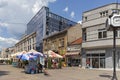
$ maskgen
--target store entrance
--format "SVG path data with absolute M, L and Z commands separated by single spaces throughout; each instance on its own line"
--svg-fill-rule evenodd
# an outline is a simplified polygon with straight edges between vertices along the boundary
M 99 68 L 99 59 L 97 58 L 92 58 L 92 67 L 95 68 Z
M 93 68 L 105 68 L 105 53 L 101 53 L 97 54 L 98 53 L 94 54 L 87 54 L 86 63 L 86 67 L 87 67 L 90 68 L 88 67 Z

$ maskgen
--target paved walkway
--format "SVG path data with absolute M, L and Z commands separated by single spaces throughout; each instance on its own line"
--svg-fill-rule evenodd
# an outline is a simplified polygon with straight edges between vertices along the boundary
M 14 66 L 8 65 L 4 65 L 0 64 L 0 80 L 111 80 L 112 76 L 112 71 L 110 70 L 101 70 L 85 69 L 81 69 L 77 67 L 69 67 L 60 69 L 48 70 L 48 71 L 50 75 L 51 76 L 46 76 L 42 74 L 44 73 L 36 74 L 25 74 L 23 69 L 12 67 Z M 118 80 L 120 80 L 120 71 L 117 71 L 117 74 Z

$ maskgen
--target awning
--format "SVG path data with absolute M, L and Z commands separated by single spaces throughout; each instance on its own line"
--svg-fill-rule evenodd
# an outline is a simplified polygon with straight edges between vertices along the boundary
M 0 58 L 0 60 L 10 60 L 10 58 Z
M 106 51 L 104 50 L 89 50 L 85 52 L 88 54 L 95 54 L 102 53 L 106 53 Z
M 48 57 L 55 58 L 62 58 L 64 57 L 56 53 L 51 50 L 49 50 L 49 51 L 45 53 L 46 55 L 47 53 Z
M 79 55 L 80 52 L 68 52 L 64 55 L 68 56 L 75 55 Z

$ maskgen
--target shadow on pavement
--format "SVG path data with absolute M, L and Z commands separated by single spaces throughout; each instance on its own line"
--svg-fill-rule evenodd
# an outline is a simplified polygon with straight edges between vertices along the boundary
M 111 75 L 103 74 L 104 75 L 100 75 L 98 76 L 103 77 L 111 79 L 113 77 Z
M 25 71 L 21 71 L 21 73 L 25 73 Z
M 8 71 L 0 71 L 0 76 L 8 75 L 10 72 Z
M 1 63 L 0 64 L 1 65 L 5 65 L 7 64 Z

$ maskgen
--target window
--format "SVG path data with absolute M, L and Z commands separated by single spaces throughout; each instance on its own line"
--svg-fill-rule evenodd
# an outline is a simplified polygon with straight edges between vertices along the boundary
M 98 38 L 102 38 L 102 32 L 99 32 L 98 34 Z
M 108 11 L 104 12 L 106 13 L 106 16 L 108 16 Z
M 120 29 L 118 32 L 118 37 L 120 37 Z
M 107 36 L 107 31 L 103 30 L 100 30 L 98 33 L 98 37 L 99 39 L 104 38 L 108 37 Z
M 106 38 L 107 36 L 107 32 L 105 31 L 103 31 L 103 38 Z
M 61 39 L 61 45 L 64 46 L 64 39 L 65 38 Z
M 104 12 L 100 12 L 100 17 L 103 17 L 108 16 L 108 11 L 102 11 Z
M 60 39 L 59 40 L 59 47 L 64 47 L 64 38 Z
M 83 41 L 86 41 L 86 29 L 83 29 Z
M 87 21 L 87 17 L 85 17 L 85 21 Z

